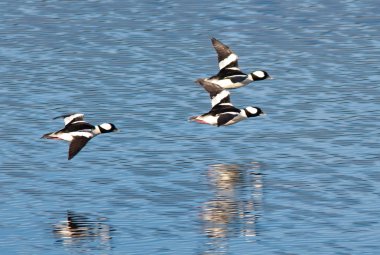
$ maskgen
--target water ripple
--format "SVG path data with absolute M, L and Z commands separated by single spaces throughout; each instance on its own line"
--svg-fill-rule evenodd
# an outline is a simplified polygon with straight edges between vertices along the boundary
M 362 2 L 346 0 L 336 1 L 274 1 L 194 2 L 161 0 L 153 4 L 147 1 L 51 1 L 0 2 L 0 82 L 1 149 L 0 170 L 0 199 L 3 206 L 0 244 L 5 254 L 111 254 L 115 253 L 156 254 L 373 254 L 378 251 L 379 208 L 376 202 L 379 194 L 379 106 L 380 96 L 378 59 L 380 48 L 378 3 L 373 0 Z M 276 80 L 258 82 L 230 93 L 235 106 L 257 105 L 263 108 L 267 117 L 247 120 L 232 127 L 216 128 L 187 122 L 189 116 L 205 112 L 210 106 L 208 95 L 193 80 L 217 73 L 216 55 L 209 40 L 211 36 L 221 39 L 239 55 L 239 63 L 243 71 L 264 69 L 274 76 Z M 42 134 L 62 128 L 63 122 L 51 118 L 69 112 L 83 112 L 90 123 L 113 122 L 121 132 L 94 138 L 72 161 L 67 161 L 68 143 L 38 139 Z

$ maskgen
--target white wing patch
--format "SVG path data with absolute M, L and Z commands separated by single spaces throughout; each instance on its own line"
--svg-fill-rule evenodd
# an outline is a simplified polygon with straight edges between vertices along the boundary
M 201 121 L 205 123 L 206 124 L 213 125 L 217 125 L 218 116 L 207 115 L 205 116 L 198 116 L 196 119 Z
M 230 54 L 228 57 L 219 62 L 219 66 L 220 70 L 224 68 L 233 62 L 238 60 L 238 56 L 235 54 Z
M 73 119 L 78 118 L 83 118 L 84 116 L 84 114 L 76 113 L 78 114 L 74 114 L 69 116 L 65 118 L 64 117 L 64 121 L 65 125 L 66 125 L 72 121 Z
M 70 142 L 73 140 L 73 136 L 69 133 L 60 133 L 52 136 L 54 137 L 58 137 L 60 139 Z
M 226 69 L 231 70 L 239 70 L 240 72 L 240 68 L 236 67 L 230 67 Z
M 95 136 L 93 134 L 89 132 L 84 132 L 78 131 L 76 132 L 70 132 L 70 135 L 74 137 L 78 136 L 83 137 L 90 139 L 91 138 Z
M 222 100 L 230 95 L 229 91 L 225 90 L 222 91 L 213 98 L 212 98 L 211 102 L 212 106 L 213 107 L 221 102 Z

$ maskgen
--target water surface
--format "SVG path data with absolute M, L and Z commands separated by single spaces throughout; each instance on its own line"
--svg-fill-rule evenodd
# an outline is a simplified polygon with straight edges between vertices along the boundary
M 379 249 L 380 188 L 379 137 L 380 68 L 379 3 L 375 1 L 285 1 L 190 2 L 186 1 L 108 1 L 7 1 L 0 3 L 0 114 L 1 118 L 0 199 L 1 204 L 0 245 L 3 254 L 376 254 Z M 239 63 L 243 71 L 266 69 L 276 80 L 258 82 L 230 93 L 236 107 L 259 106 L 267 113 L 267 117 L 250 119 L 233 126 L 219 128 L 186 122 L 188 117 L 208 111 L 210 104 L 207 94 L 192 81 L 217 73 L 216 55 L 210 43 L 211 35 L 229 45 L 240 56 Z M 71 161 L 67 160 L 67 143 L 39 139 L 42 134 L 62 128 L 63 122 L 51 118 L 69 112 L 83 112 L 90 123 L 113 122 L 122 132 L 103 135 L 94 139 Z

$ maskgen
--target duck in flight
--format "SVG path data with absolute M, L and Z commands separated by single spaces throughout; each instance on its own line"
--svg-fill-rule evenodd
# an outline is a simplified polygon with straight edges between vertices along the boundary
M 241 87 L 246 85 L 254 81 L 258 81 L 268 79 L 272 79 L 270 75 L 265 71 L 262 70 L 254 71 L 248 74 L 242 72 L 238 65 L 238 57 L 229 47 L 218 40 L 214 38 L 211 39 L 214 48 L 218 56 L 219 72 L 215 75 L 204 80 L 214 83 L 225 89 L 232 89 Z
M 239 109 L 233 106 L 230 100 L 230 92 L 224 89 L 220 86 L 216 84 L 202 79 L 198 79 L 197 81 L 209 94 L 211 99 L 211 103 L 212 107 L 210 111 L 201 115 L 197 116 L 193 116 L 189 118 L 189 121 L 194 121 L 203 124 L 207 124 L 217 126 L 226 126 L 234 124 L 250 117 L 255 117 L 265 114 L 259 107 L 250 106 L 243 109 Z
M 70 114 L 59 116 L 53 119 L 63 118 L 65 124 L 64 128 L 58 131 L 45 134 L 40 138 L 59 140 L 64 140 L 70 142 L 68 157 L 68 160 L 72 159 L 92 138 L 100 134 L 118 131 L 114 124 L 110 123 L 105 123 L 98 125 L 94 126 L 84 121 L 84 114 L 78 113 L 73 113 L 75 114 Z

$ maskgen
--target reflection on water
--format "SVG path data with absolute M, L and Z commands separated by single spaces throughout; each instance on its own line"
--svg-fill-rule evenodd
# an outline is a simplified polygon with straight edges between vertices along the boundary
M 76 213 L 72 211 L 68 211 L 67 214 L 66 219 L 62 221 L 55 225 L 53 231 L 59 243 L 61 243 L 66 247 L 78 247 L 82 249 L 86 247 L 86 246 L 91 243 L 92 250 L 94 245 L 101 250 L 110 250 L 111 248 L 110 239 L 111 241 L 111 227 L 105 223 L 106 219 L 104 218 L 91 219 L 90 215 L 80 214 Z
M 263 187 L 262 176 L 259 170 L 259 164 L 255 162 L 248 167 L 236 165 L 229 165 L 219 164 L 210 166 L 207 173 L 211 185 L 215 193 L 213 198 L 203 204 L 202 213 L 202 219 L 204 223 L 203 228 L 204 233 L 212 240 L 211 244 L 213 250 L 218 249 L 224 249 L 225 245 L 225 240 L 232 237 L 254 237 L 258 235 L 256 227 L 256 223 L 260 215 L 260 209 L 262 198 L 262 191 Z

